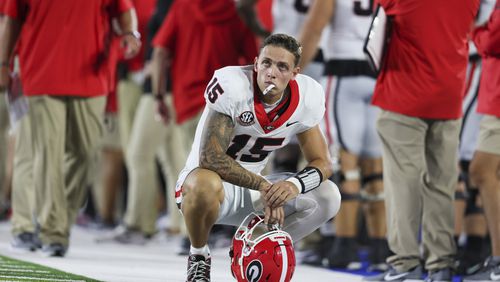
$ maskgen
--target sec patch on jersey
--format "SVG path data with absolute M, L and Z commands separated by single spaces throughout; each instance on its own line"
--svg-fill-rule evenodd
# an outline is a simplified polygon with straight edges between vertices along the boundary
M 240 125 L 245 126 L 249 126 L 255 123 L 255 119 L 254 114 L 250 111 L 245 111 L 239 115 L 238 120 L 237 120 Z

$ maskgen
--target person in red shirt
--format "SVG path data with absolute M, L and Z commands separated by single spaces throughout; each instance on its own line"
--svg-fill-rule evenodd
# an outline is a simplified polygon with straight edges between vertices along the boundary
M 40 238 L 43 244 L 42 252 L 49 256 L 64 256 L 68 248 L 70 228 L 76 217 L 78 211 L 85 199 L 90 170 L 98 142 L 102 133 L 102 120 L 104 112 L 105 98 L 109 91 L 109 74 L 107 62 L 109 45 L 110 18 L 115 17 L 119 18 L 122 35 L 121 39 L 128 57 L 136 54 L 140 45 L 136 35 L 136 16 L 131 4 L 128 0 L 106 0 L 86 2 L 57 0 L 51 1 L 7 0 L 5 11 L 7 17 L 5 31 L 2 35 L 0 50 L 0 62 L 2 66 L 8 63 L 14 46 L 17 41 L 21 42 L 17 50 L 19 55 L 24 94 L 28 97 L 29 109 L 28 115 L 30 119 L 33 138 L 34 175 L 36 216 L 40 229 Z M 8 77 L 3 70 L 0 74 L 0 89 L 4 89 L 9 84 Z
M 151 92 L 151 81 L 149 68 L 144 69 L 145 79 L 140 99 L 137 104 L 130 130 L 129 142 L 125 149 L 128 175 L 127 196 L 127 203 L 122 224 L 115 229 L 110 239 L 123 244 L 143 244 L 157 232 L 158 208 L 154 203 L 158 200 L 159 185 L 156 162 L 160 162 L 163 175 L 166 180 L 167 192 L 169 225 L 166 232 L 179 233 L 181 229 L 182 218 L 175 203 L 174 190 L 176 177 L 182 167 L 184 155 L 177 151 L 185 145 L 177 142 L 179 127 L 174 121 L 167 126 L 155 121 L 155 100 Z M 152 51 L 151 44 L 152 39 L 161 25 L 171 5 L 174 0 L 158 0 L 154 11 L 149 19 L 149 23 L 142 24 L 148 28 L 143 37 L 146 57 L 140 58 L 145 61 L 145 66 L 149 65 Z M 123 100 L 120 100 L 120 105 L 123 105 Z
M 383 162 L 388 238 L 390 249 L 396 254 L 386 259 L 391 267 L 386 273 L 364 279 L 370 281 L 389 281 L 409 279 L 421 279 L 419 236 L 421 230 L 425 267 L 430 273 L 425 281 L 451 281 L 455 254 L 453 201 L 458 176 L 457 161 L 458 140 L 462 113 L 462 97 L 464 92 L 466 68 L 468 59 L 468 35 L 479 6 L 479 0 L 440 1 L 426 0 L 378 0 L 388 15 L 393 18 L 392 32 L 383 66 L 378 77 L 372 102 L 382 109 L 377 121 L 377 130 L 383 145 Z
M 478 144 L 471 163 L 470 176 L 479 189 L 490 235 L 492 254 L 486 261 L 482 269 L 476 274 L 466 277 L 463 281 L 467 282 L 480 281 L 500 281 L 500 178 L 499 174 L 500 166 L 500 0 L 497 0 L 494 10 L 486 24 L 475 29 L 473 33 L 473 40 L 482 58 L 483 68 L 481 76 L 477 112 L 485 115 L 481 121 Z
M 147 71 L 144 64 L 144 49 L 146 44 L 147 32 L 147 24 L 149 19 L 153 13 L 155 5 L 155 0 L 131 0 L 136 10 L 138 22 L 138 30 L 141 35 L 141 47 L 137 55 L 132 58 L 120 61 L 120 75 L 117 87 L 117 96 L 119 109 L 118 113 L 120 137 L 123 151 L 127 150 L 131 136 L 132 127 L 139 101 L 143 93 L 142 86 L 147 76 Z

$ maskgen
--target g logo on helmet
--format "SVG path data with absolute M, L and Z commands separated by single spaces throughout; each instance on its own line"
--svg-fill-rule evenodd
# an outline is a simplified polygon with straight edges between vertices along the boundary
M 249 282 L 258 282 L 262 275 L 262 271 L 263 267 L 261 262 L 258 260 L 252 260 L 254 261 L 250 262 L 246 269 L 246 270 L 245 274 L 248 281 Z

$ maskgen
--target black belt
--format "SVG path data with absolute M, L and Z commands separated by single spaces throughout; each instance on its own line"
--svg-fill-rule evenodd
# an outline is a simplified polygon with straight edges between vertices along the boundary
M 324 62 L 324 58 L 323 54 L 322 49 L 318 49 L 318 50 L 313 60 L 313 62 L 325 63 Z
M 369 76 L 375 78 L 376 76 L 375 72 L 371 69 L 367 61 L 361 60 L 330 60 L 326 62 L 324 74 L 328 76 L 330 75 L 339 76 Z

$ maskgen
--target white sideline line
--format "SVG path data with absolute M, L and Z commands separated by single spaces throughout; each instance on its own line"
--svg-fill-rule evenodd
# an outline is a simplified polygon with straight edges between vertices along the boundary
M 5 270 L 5 271 L 18 272 L 22 272 L 39 273 L 50 273 L 50 271 L 44 270 L 40 270 L 25 268 L 6 268 L 0 267 L 0 271 Z

